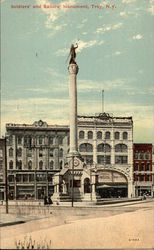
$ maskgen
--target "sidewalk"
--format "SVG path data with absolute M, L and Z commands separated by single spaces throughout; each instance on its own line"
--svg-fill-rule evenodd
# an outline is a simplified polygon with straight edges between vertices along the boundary
M 47 217 L 48 216 L 36 216 L 32 215 L 34 216 L 30 215 L 26 216 L 21 216 L 13 214 L 6 214 L 2 213 L 1 215 L 0 213 L 0 227 L 9 226 L 19 224 L 21 224 L 31 220 L 35 220 Z

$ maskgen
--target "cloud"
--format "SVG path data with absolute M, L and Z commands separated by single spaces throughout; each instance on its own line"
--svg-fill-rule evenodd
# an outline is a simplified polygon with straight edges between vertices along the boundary
M 150 15 L 154 15 L 154 0 L 151 0 L 150 3 L 150 7 L 148 8 L 148 12 L 152 14 Z
M 118 56 L 122 53 L 120 51 L 116 51 L 113 55 Z
M 122 0 L 122 3 L 127 4 L 133 3 L 137 1 L 135 0 Z
M 95 45 L 98 45 L 99 46 L 103 44 L 104 42 L 103 40 L 99 41 L 95 40 L 86 41 L 80 40 L 77 42 L 78 44 L 77 52 L 79 53 L 84 49 L 92 47 Z M 55 54 L 58 56 L 67 56 L 65 55 L 69 54 L 70 49 L 66 48 L 62 48 L 64 49 L 59 49 Z
M 138 34 L 132 37 L 134 38 L 132 39 L 136 40 L 140 40 L 144 37 L 140 34 Z
M 64 1 L 54 6 L 59 6 L 55 8 L 41 8 L 42 11 L 47 15 L 47 19 L 45 23 L 46 28 L 51 29 L 51 27 L 54 31 L 58 31 L 66 24 L 56 25 L 56 26 L 54 25 L 55 21 L 56 21 L 67 12 L 69 8 L 63 8 L 63 5 L 71 5 L 75 4 L 75 0 L 67 0 L 69 1 Z M 46 0 L 36 0 L 36 3 L 39 5 L 45 6 L 44 5 L 48 6 L 53 5 L 50 1 Z
M 120 16 L 126 16 L 126 12 L 120 12 Z
M 122 27 L 123 23 L 119 22 L 119 23 L 112 25 L 111 24 L 103 25 L 103 27 L 97 28 L 96 33 L 98 33 L 99 35 L 99 33 L 103 34 L 104 32 L 112 30 L 116 30 Z

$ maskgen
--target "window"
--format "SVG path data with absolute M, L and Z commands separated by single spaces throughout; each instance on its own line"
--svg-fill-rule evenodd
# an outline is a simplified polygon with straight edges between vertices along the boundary
M 145 166 L 143 162 L 142 164 L 141 162 L 140 171 L 144 171 L 144 166 Z
M 63 157 L 63 149 L 60 149 L 59 153 L 59 157 Z
M 92 131 L 88 131 L 88 139 L 93 139 L 93 132 Z
M 150 163 L 147 163 L 146 166 L 146 171 L 150 171 Z
M 58 137 L 58 144 L 61 145 L 63 144 L 63 137 Z
M 9 151 L 9 157 L 13 157 L 13 148 L 10 148 Z
M 138 152 L 135 152 L 134 159 L 138 159 Z
M 140 176 L 136 175 L 136 181 L 139 181 L 139 177 Z
M 110 132 L 108 130 L 105 134 L 105 139 L 110 139 Z
M 17 182 L 21 182 L 22 179 L 20 174 L 17 174 L 16 176 L 16 180 Z
M 20 157 L 22 156 L 22 148 L 18 148 L 20 149 L 17 149 L 17 156 Z
M 102 139 L 102 133 L 103 132 L 99 131 L 97 133 L 97 139 Z
M 140 177 L 140 181 L 144 181 L 144 175 L 141 175 Z
M 119 140 L 120 136 L 120 133 L 119 132 L 115 132 L 114 136 L 116 140 Z
M 111 157 L 107 155 L 105 156 L 100 156 L 102 155 L 98 156 L 97 157 L 97 163 L 100 164 L 110 164 L 111 162 Z
M 39 138 L 39 145 L 42 145 L 43 143 L 43 137 L 41 135 Z
M 39 164 L 39 170 L 42 170 L 43 168 L 43 161 L 40 161 Z
M 140 159 L 144 159 L 144 153 L 142 153 L 144 152 L 140 153 Z
M 60 169 L 62 169 L 63 163 L 63 161 L 60 161 Z
M 80 131 L 79 134 L 79 139 L 84 139 L 84 131 Z
M 93 150 L 93 146 L 92 145 L 88 143 L 83 143 L 85 144 L 81 144 L 79 148 L 80 152 L 92 152 Z
M 145 181 L 150 181 L 150 175 L 145 175 Z
M 49 139 L 49 144 L 52 145 L 53 145 L 53 143 L 54 137 L 50 136 Z
M 12 159 L 9 163 L 9 169 L 13 169 L 13 162 Z
M 52 170 L 54 167 L 54 161 L 51 160 L 50 163 L 50 169 Z
M 127 156 L 115 156 L 115 164 L 127 164 L 127 160 L 128 162 L 127 157 Z
M 25 136 L 24 139 L 24 146 L 27 147 L 31 147 L 32 143 L 32 139 L 31 136 Z
M 28 176 L 29 175 L 25 174 L 23 176 L 23 182 L 28 182 Z
M 50 148 L 49 155 L 51 157 L 53 157 L 53 151 L 55 150 L 51 149 Z
M 39 157 L 43 157 L 43 149 L 40 149 L 39 152 Z
M 20 136 L 18 136 L 18 144 L 21 145 L 22 143 L 22 137 Z
M 3 161 L 1 159 L 0 161 L 0 171 L 2 171 L 3 165 Z
M 127 152 L 127 145 L 123 144 L 117 144 L 115 147 L 115 152 Z
M 29 182 L 33 182 L 34 180 L 34 174 L 29 174 Z
M 28 169 L 31 170 L 32 168 L 32 161 L 28 161 Z
M 14 182 L 14 175 L 9 175 L 8 178 L 9 183 L 10 182 Z
M 20 160 L 21 161 L 17 161 L 17 169 L 22 170 L 22 161 Z
M 85 163 L 90 164 L 94 163 L 93 162 L 93 156 L 91 155 L 84 155 L 83 158 Z
M 150 158 L 150 154 L 151 153 L 147 152 L 145 154 L 145 159 L 149 160 Z
M 111 146 L 108 144 L 102 144 L 104 143 L 100 144 L 97 146 L 97 152 L 111 152 Z
M 8 141 L 9 145 L 12 145 L 13 141 L 13 138 L 11 134 L 8 138 Z
M 123 139 L 126 140 L 128 139 L 128 133 L 127 132 L 123 132 Z
M 28 149 L 27 151 L 27 155 L 28 157 L 32 157 L 32 149 Z
M 135 165 L 134 171 L 139 171 L 139 164 L 137 162 Z

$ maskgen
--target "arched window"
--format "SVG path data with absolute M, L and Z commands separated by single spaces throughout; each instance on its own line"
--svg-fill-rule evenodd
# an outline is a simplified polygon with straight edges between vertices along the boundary
M 20 136 L 18 136 L 18 144 L 21 145 L 22 141 L 22 137 Z
M 42 170 L 43 168 L 43 161 L 40 161 L 39 164 L 39 170 Z
M 52 157 L 53 157 L 53 152 L 55 151 L 51 148 L 49 152 L 49 156 Z
M 54 167 L 54 161 L 52 159 L 50 162 L 50 169 L 51 171 Z
M 127 152 L 127 145 L 123 144 L 119 144 L 115 145 L 115 152 Z
M 114 136 L 116 140 L 119 140 L 120 136 L 120 133 L 119 132 L 115 132 Z
M 97 148 L 97 152 L 111 152 L 111 146 L 108 144 L 104 144 L 102 143 L 98 145 Z
M 103 132 L 99 131 L 97 133 L 97 139 L 102 139 L 102 133 Z
M 105 139 L 110 139 L 110 132 L 108 130 L 105 134 Z
M 151 153 L 147 152 L 145 154 L 145 159 L 148 160 L 150 159 L 150 154 Z
M 42 145 L 43 143 L 43 136 L 40 136 L 39 139 L 39 145 Z
M 28 161 L 28 169 L 31 170 L 32 168 L 32 161 L 30 161 L 32 160 Z
M 92 145 L 88 143 L 83 143 L 85 144 L 81 144 L 79 148 L 80 152 L 92 152 L 93 150 L 93 146 Z
M 59 157 L 63 157 L 63 149 L 61 148 L 59 152 Z
M 20 160 L 21 161 L 17 161 L 17 169 L 22 170 L 22 161 Z
M 60 169 L 62 169 L 63 163 L 63 161 L 60 161 Z
M 42 157 L 43 155 L 43 151 L 42 147 L 39 151 L 39 157 Z
M 84 139 L 84 131 L 80 131 L 79 134 L 79 139 Z
M 13 157 L 13 148 L 10 148 L 9 151 L 9 157 Z
M 12 159 L 9 163 L 9 169 L 13 169 L 13 162 Z
M 93 132 L 92 131 L 88 131 L 88 139 L 93 139 Z
M 51 136 L 49 138 L 49 144 L 52 145 L 53 145 L 53 142 L 54 138 L 55 137 Z
M 20 157 L 22 156 L 22 148 L 18 148 L 20 149 L 17 149 L 17 156 Z
M 128 133 L 127 132 L 123 132 L 123 139 L 127 140 L 128 138 Z

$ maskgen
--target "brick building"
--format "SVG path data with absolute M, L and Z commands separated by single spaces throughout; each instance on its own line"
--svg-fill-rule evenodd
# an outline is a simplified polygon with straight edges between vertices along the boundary
M 152 172 L 153 174 L 152 163 L 152 144 L 148 143 L 135 143 L 133 147 L 133 160 L 134 176 L 134 180 L 135 190 L 136 196 L 141 196 L 145 195 L 150 196 L 152 195 L 152 186 L 153 180 Z

